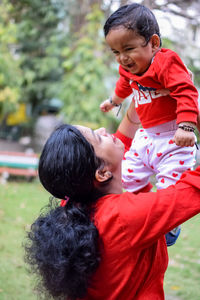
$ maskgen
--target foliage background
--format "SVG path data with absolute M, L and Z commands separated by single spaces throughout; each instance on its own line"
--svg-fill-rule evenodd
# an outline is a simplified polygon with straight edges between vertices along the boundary
M 114 58 L 105 44 L 102 28 L 106 18 L 114 10 L 120 6 L 135 1 L 117 0 L 20 0 L 0 0 L 0 7 L 0 108 L 0 122 L 5 121 L 7 114 L 18 109 L 20 102 L 27 104 L 28 123 L 31 130 L 42 104 L 54 98 L 60 98 L 63 104 L 63 112 L 66 122 L 87 124 L 94 128 L 104 126 L 114 130 L 119 122 L 112 113 L 104 115 L 99 110 L 99 104 L 111 94 L 117 77 L 117 65 L 114 61 Z M 163 45 L 177 51 L 190 69 L 194 72 L 196 86 L 200 84 L 199 58 L 200 52 L 195 45 L 195 39 L 198 35 L 200 19 L 198 11 L 200 11 L 200 1 L 186 0 L 135 0 L 151 8 L 155 13 L 164 12 L 167 17 L 172 16 L 168 21 L 172 26 L 173 31 L 171 36 L 163 36 Z M 179 21 L 178 17 L 186 19 L 187 30 L 177 30 Z M 187 50 L 189 43 L 192 50 Z

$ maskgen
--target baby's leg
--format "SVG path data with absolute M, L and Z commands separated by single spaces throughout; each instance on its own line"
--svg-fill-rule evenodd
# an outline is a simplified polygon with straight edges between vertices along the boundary
M 175 145 L 171 152 L 167 153 L 165 157 L 160 163 L 157 169 L 158 171 L 156 177 L 157 181 L 156 185 L 158 189 L 162 189 L 167 187 L 170 185 L 175 184 L 176 181 L 180 179 L 182 173 L 193 168 L 195 164 L 196 160 L 195 161 L 196 150 L 195 146 L 193 147 L 179 147 Z
M 148 142 L 147 141 L 144 137 L 144 131 L 143 129 L 139 129 L 137 133 L 130 149 L 125 155 L 125 158 L 122 163 L 122 176 L 123 186 L 127 191 L 132 192 L 136 192 L 145 187 L 149 182 L 149 177 L 153 174 L 153 170 L 152 169 L 148 167 L 146 160 L 145 160 Z

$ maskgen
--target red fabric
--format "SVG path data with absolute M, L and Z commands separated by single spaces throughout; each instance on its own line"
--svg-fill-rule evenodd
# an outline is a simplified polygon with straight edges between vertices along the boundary
M 130 138 L 121 133 L 118 129 L 115 134 L 112 134 L 119 139 L 124 143 L 125 149 L 125 153 L 130 149 L 132 142 L 133 139 Z
M 142 192 L 143 193 L 150 192 L 153 187 L 153 185 L 149 182 L 145 187 L 141 188 L 141 189 L 134 192 L 133 193 L 137 195 L 138 194 Z
M 137 112 L 143 127 L 147 128 L 159 125 L 172 120 L 177 119 L 177 123 L 188 121 L 196 123 L 197 121 L 198 107 L 198 93 L 189 76 L 189 74 L 185 66 L 178 55 L 174 52 L 168 49 L 161 49 L 155 56 L 153 61 L 148 70 L 141 76 L 134 75 L 126 71 L 120 65 L 119 70 L 120 77 L 116 84 L 115 92 L 120 98 L 125 98 L 131 94 L 135 88 L 135 90 L 139 91 L 139 100 L 137 101 L 136 110 Z M 170 96 L 162 96 L 154 97 L 152 89 L 156 90 L 166 88 L 170 90 Z M 145 102 L 145 95 L 144 91 L 145 89 L 150 90 L 149 95 L 149 103 Z M 135 95 L 135 102 L 137 97 L 137 92 Z M 142 86 L 139 90 L 138 84 Z
M 60 206 L 63 207 L 66 205 L 67 201 L 67 200 L 62 199 L 60 203 Z
M 147 193 L 136 195 L 127 192 L 122 194 L 113 194 L 105 196 L 99 199 L 95 207 L 94 221 L 100 236 L 100 245 L 102 256 L 100 265 L 92 279 L 92 285 L 88 290 L 88 295 L 84 300 L 155 300 L 164 300 L 163 283 L 164 274 L 166 270 L 168 262 L 168 257 L 166 244 L 164 234 L 168 232 L 173 228 L 200 212 L 200 166 L 196 171 L 192 171 L 185 173 L 175 186 L 171 186 L 164 190 L 160 190 L 155 193 Z

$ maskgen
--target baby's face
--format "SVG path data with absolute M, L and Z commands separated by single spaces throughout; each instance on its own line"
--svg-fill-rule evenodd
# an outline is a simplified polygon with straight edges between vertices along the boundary
M 159 42 L 155 45 L 153 36 L 159 37 L 157 35 L 153 35 L 148 43 L 146 43 L 145 38 L 139 35 L 132 30 L 125 28 L 121 26 L 120 27 L 114 28 L 110 30 L 106 37 L 106 41 L 115 55 L 117 62 L 126 70 L 133 74 L 138 75 L 142 75 L 149 67 L 151 63 L 153 57 L 156 52 L 159 48 Z

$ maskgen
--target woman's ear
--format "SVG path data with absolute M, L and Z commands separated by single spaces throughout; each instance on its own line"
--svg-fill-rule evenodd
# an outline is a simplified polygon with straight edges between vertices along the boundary
M 158 50 L 159 47 L 160 49 L 160 38 L 157 34 L 153 34 L 150 40 L 152 46 L 152 50 L 154 51 Z
M 95 178 L 97 182 L 102 183 L 103 183 L 111 179 L 113 176 L 112 172 L 109 171 L 105 169 L 100 169 L 96 170 L 95 174 Z

